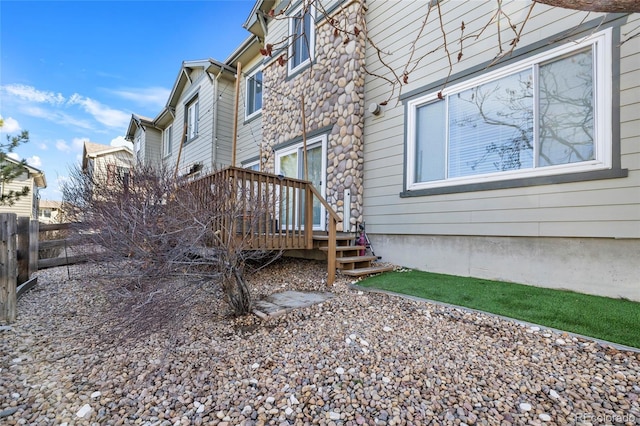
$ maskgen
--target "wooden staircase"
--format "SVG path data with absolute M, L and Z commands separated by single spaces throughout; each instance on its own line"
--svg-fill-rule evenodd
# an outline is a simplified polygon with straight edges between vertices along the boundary
M 360 255 L 367 247 L 354 244 L 354 238 L 353 234 L 347 233 L 336 233 L 336 263 L 335 267 L 344 275 L 359 277 L 383 272 L 392 270 L 393 266 L 377 264 L 378 257 L 373 255 L 366 254 Z M 321 233 L 314 233 L 313 238 L 313 247 L 325 253 L 328 252 L 329 235 Z

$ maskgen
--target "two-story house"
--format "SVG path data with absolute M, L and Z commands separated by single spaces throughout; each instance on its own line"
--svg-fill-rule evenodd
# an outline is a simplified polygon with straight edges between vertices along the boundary
M 137 160 L 147 165 L 158 166 L 162 164 L 174 171 L 176 175 L 196 177 L 230 164 L 231 148 L 235 76 L 235 70 L 227 65 L 212 59 L 183 62 L 174 83 L 165 107 L 154 119 L 144 118 L 134 114 L 131 119 L 126 138 L 133 142 Z
M 47 187 L 46 180 L 44 172 L 27 164 L 22 166 L 23 172 L 19 175 L 10 181 L 0 183 L 1 189 L 3 195 L 16 194 L 22 194 L 26 187 L 27 192 L 26 195 L 21 196 L 14 200 L 11 204 L 7 203 L 0 206 L 0 212 L 12 213 L 16 213 L 18 217 L 29 217 L 37 220 L 40 197 L 39 190 Z M 19 162 L 9 157 L 5 157 L 5 161 L 19 165 Z
M 343 231 L 355 231 L 364 220 L 378 253 L 387 261 L 421 270 L 510 281 L 640 300 L 640 133 L 640 99 L 638 95 L 640 39 L 632 36 L 640 20 L 637 14 L 601 14 L 555 8 L 530 2 L 407 2 L 330 0 L 296 1 L 257 0 L 244 26 L 252 35 L 222 64 L 212 60 L 184 63 L 167 106 L 153 122 L 163 130 L 163 157 L 184 174 L 231 164 L 311 181 L 340 219 Z M 325 204 L 314 204 L 314 229 L 326 229 Z
M 61 223 L 63 218 L 62 206 L 62 202 L 58 201 L 46 200 L 40 200 L 38 210 L 38 221 L 42 223 L 48 224 L 55 223 Z
M 638 80 L 640 41 L 630 35 L 639 22 L 637 14 L 596 14 L 516 1 L 499 11 L 495 2 L 398 3 L 374 1 L 313 2 L 257 1 L 245 27 L 262 39 L 268 54 L 263 62 L 262 166 L 265 170 L 299 176 L 302 139 L 308 150 L 318 149 L 318 155 L 309 155 L 310 180 L 318 179 L 325 197 L 344 220 L 347 230 L 365 219 L 370 237 L 385 260 L 422 270 L 511 281 L 640 300 L 640 153 Z
M 130 149 L 124 146 L 112 146 L 85 141 L 83 146 L 82 163 L 82 171 L 97 182 L 108 185 L 112 185 L 124 180 L 130 175 L 131 170 L 135 163 L 134 155 Z

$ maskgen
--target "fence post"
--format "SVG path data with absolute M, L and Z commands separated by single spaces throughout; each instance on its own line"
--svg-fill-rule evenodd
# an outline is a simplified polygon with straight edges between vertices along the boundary
M 29 277 L 33 274 L 38 271 L 39 251 L 39 220 L 31 220 L 29 226 Z
M 16 291 L 17 283 L 17 262 L 16 247 L 17 217 L 15 213 L 0 213 L 0 321 L 11 323 L 15 321 L 16 317 L 17 303 Z
M 17 217 L 17 262 L 18 266 L 17 283 L 18 286 L 29 280 L 30 276 L 29 266 L 30 264 L 30 253 L 29 249 L 30 245 L 30 236 L 29 232 L 30 222 L 31 221 L 29 217 Z

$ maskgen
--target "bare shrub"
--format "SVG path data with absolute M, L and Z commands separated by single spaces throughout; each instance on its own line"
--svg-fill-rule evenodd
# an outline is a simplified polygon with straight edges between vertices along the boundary
M 87 244 L 95 248 L 98 261 L 107 267 L 102 269 L 120 295 L 118 315 L 129 315 L 130 321 L 121 321 L 137 328 L 143 328 L 144 321 L 161 322 L 159 316 L 170 322 L 178 317 L 177 312 L 165 306 L 180 306 L 180 300 L 184 300 L 185 290 L 171 291 L 171 282 L 190 283 L 195 287 L 204 280 L 219 283 L 233 315 L 242 315 L 252 311 L 253 301 L 245 275 L 277 258 L 280 253 L 262 250 L 254 246 L 253 236 L 260 231 L 261 220 L 277 200 L 266 192 L 258 197 L 249 186 L 234 179 L 228 174 L 217 172 L 195 181 L 176 177 L 166 170 L 137 165 L 130 172 L 108 182 L 98 177 L 88 175 L 78 168 L 71 170 L 69 183 L 63 188 L 64 198 L 72 216 L 80 219 L 76 226 Z M 161 312 L 153 309 L 165 305 Z

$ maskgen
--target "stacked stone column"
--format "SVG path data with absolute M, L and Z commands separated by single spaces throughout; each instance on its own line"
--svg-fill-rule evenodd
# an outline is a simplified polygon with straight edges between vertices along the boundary
M 318 23 L 316 33 L 315 58 L 311 66 L 291 77 L 287 77 L 287 66 L 274 61 L 265 66 L 263 73 L 264 90 L 263 97 L 263 136 L 261 161 L 263 170 L 273 172 L 275 168 L 275 149 L 278 145 L 302 137 L 302 115 L 301 100 L 304 95 L 306 130 L 307 135 L 326 129 L 327 143 L 326 199 L 342 219 L 347 208 L 349 212 L 350 222 L 343 230 L 355 230 L 355 224 L 362 221 L 363 171 L 364 76 L 365 41 L 361 32 L 357 37 L 353 29 L 362 22 L 362 5 L 358 2 L 354 2 L 332 15 L 334 26 L 324 18 Z M 349 205 L 345 205 L 344 194 L 347 189 L 352 193 Z M 349 32 L 335 31 L 336 27 Z

